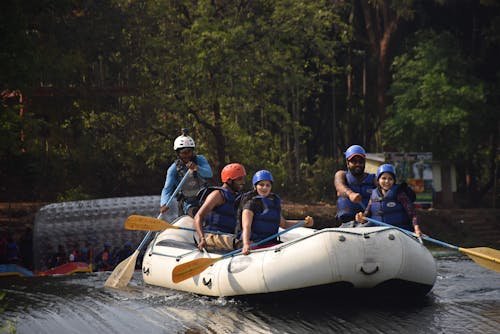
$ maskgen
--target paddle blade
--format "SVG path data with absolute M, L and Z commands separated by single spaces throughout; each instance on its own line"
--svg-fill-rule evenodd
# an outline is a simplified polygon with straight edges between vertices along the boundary
M 197 275 L 204 271 L 207 268 L 222 258 L 221 256 L 217 258 L 201 258 L 197 259 L 178 265 L 173 269 L 172 274 L 172 280 L 175 284 L 185 280 L 189 278 Z
M 135 266 L 139 252 L 137 249 L 131 256 L 124 260 L 116 266 L 111 275 L 109 276 L 104 285 L 106 287 L 119 288 L 123 288 L 127 286 L 135 270 Z
M 146 216 L 135 215 L 131 215 L 126 219 L 125 224 L 125 228 L 129 230 L 133 230 L 156 231 L 160 231 L 164 230 L 168 228 L 177 228 L 176 226 L 168 224 L 168 223 L 160 219 L 155 218 Z
M 463 252 L 479 265 L 491 270 L 498 272 L 500 272 L 500 251 L 495 249 L 484 247 L 478 247 L 476 248 L 459 248 L 459 251 Z

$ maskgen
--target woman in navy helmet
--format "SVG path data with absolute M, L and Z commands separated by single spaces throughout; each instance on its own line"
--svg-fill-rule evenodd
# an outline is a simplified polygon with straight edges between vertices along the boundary
M 241 222 L 241 239 L 243 243 L 242 253 L 246 255 L 250 253 L 250 246 L 252 242 L 257 242 L 279 232 L 279 227 L 286 228 L 290 227 L 301 221 L 297 220 L 285 220 L 282 215 L 281 210 L 281 201 L 278 195 L 271 192 L 274 180 L 272 174 L 266 170 L 260 170 L 255 173 L 252 180 L 254 189 L 247 197 L 250 195 L 250 200 L 242 201 Z M 305 226 L 309 227 L 313 225 L 313 218 L 309 216 L 305 218 Z M 272 240 L 266 245 L 279 243 L 277 240 Z
M 390 164 L 383 164 L 378 168 L 376 176 L 377 176 L 378 186 L 373 192 L 364 213 L 360 212 L 356 214 L 356 222 L 366 223 L 364 217 L 369 217 L 410 231 L 414 231 L 419 238 L 421 234 L 413 204 L 414 198 L 410 198 L 413 193 L 408 187 L 406 183 L 396 184 L 395 168 Z M 364 226 L 370 226 L 369 222 Z

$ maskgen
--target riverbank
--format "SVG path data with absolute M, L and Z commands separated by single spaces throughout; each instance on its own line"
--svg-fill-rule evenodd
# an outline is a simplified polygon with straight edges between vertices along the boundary
M 423 232 L 434 238 L 465 247 L 484 246 L 500 249 L 500 209 L 432 209 L 418 209 L 418 215 Z M 8 232 L 17 239 L 24 234 L 27 228 L 33 228 L 36 213 L 45 203 L 8 203 L 2 202 L 0 206 L 0 233 Z M 315 221 L 315 228 L 337 227 L 335 220 L 336 206 L 329 203 L 303 204 L 285 201 L 283 203 L 283 215 L 289 219 L 301 219 L 308 215 L 314 216 Z

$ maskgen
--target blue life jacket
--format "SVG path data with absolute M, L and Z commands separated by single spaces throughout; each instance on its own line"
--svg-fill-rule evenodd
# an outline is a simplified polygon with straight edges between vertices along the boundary
M 270 236 L 278 232 L 281 216 L 281 202 L 279 196 L 273 193 L 272 195 L 265 197 L 258 195 L 253 197 L 252 200 L 258 200 L 262 202 L 263 207 L 263 211 L 260 213 L 254 212 L 253 220 L 251 227 L 251 235 L 250 239 L 255 242 L 261 240 Z M 272 199 L 274 196 L 274 200 Z
M 363 202 L 365 209 L 367 205 L 373 190 L 375 188 L 374 183 L 375 174 L 367 174 L 362 180 L 358 180 L 349 170 L 346 174 L 346 179 L 348 187 L 353 191 L 362 195 L 362 201 Z M 343 194 L 338 197 L 337 204 L 337 218 L 340 218 L 345 221 L 354 220 L 356 213 L 364 211 L 364 208 L 358 203 L 354 203 L 350 201 L 348 196 Z
M 200 200 L 200 203 L 204 203 L 203 202 L 211 191 L 216 190 L 220 190 L 222 193 L 225 200 L 224 204 L 221 205 L 214 208 L 205 219 L 205 227 L 204 229 L 208 232 L 212 232 L 235 233 L 236 221 L 236 212 L 235 201 L 237 196 L 224 187 L 208 187 Z
M 394 184 L 384 196 L 382 196 L 380 190 L 373 191 L 371 196 L 372 202 L 370 210 L 371 216 L 373 219 L 381 221 L 391 225 L 412 231 L 410 218 L 407 214 L 402 205 L 397 199 L 398 192 L 400 191 L 400 184 Z

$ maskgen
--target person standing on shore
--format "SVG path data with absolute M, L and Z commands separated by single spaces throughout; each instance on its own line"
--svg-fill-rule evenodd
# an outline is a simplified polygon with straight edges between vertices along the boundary
M 364 210 L 370 198 L 372 191 L 377 187 L 377 181 L 374 174 L 365 173 L 366 152 L 363 147 L 356 145 L 352 145 L 346 150 L 345 155 L 347 166 L 347 171 L 343 170 L 337 171 L 334 178 L 334 185 L 336 189 L 338 198 L 337 201 L 337 220 L 340 225 L 355 220 L 356 213 Z

